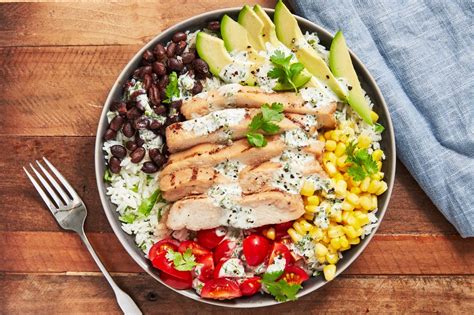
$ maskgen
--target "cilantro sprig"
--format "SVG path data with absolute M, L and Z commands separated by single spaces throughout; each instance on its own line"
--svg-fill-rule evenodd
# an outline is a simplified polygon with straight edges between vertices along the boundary
M 280 128 L 275 122 L 280 122 L 283 118 L 283 104 L 279 103 L 272 103 L 272 105 L 267 104 L 263 104 L 261 108 L 261 113 L 254 116 L 251 122 L 248 127 L 247 139 L 249 143 L 253 146 L 258 147 L 263 147 L 267 145 L 267 142 L 263 134 L 258 132 L 260 130 L 268 134 L 274 134 L 278 132 Z
M 285 56 L 284 51 L 276 50 L 269 60 L 273 63 L 274 67 L 268 73 L 269 78 L 278 79 L 278 82 L 285 84 L 285 83 L 290 84 L 294 89 L 296 93 L 297 89 L 294 81 L 297 75 L 304 69 L 304 65 L 302 63 L 298 62 L 290 64 L 292 57 L 292 55 Z
M 178 77 L 176 73 L 177 72 L 172 72 L 169 76 L 169 82 L 165 89 L 166 99 L 161 102 L 166 103 L 168 104 L 172 102 L 173 97 L 178 97 L 180 96 L 180 92 L 178 86 Z
M 280 302 L 295 300 L 297 299 L 296 295 L 302 287 L 300 284 L 290 284 L 283 279 L 278 280 L 284 272 L 282 271 L 277 271 L 269 273 L 264 273 L 262 280 L 262 284 L 270 294 L 274 296 L 277 301 Z
M 347 156 L 346 162 L 352 163 L 348 170 L 348 174 L 356 181 L 360 181 L 369 176 L 375 174 L 378 170 L 377 165 L 370 154 L 369 154 L 367 149 L 356 149 L 356 144 L 352 142 L 347 146 L 346 151 Z
M 188 248 L 184 253 L 176 252 L 171 249 L 168 249 L 166 256 L 168 260 L 173 262 L 174 266 L 175 269 L 179 271 L 189 271 L 193 269 L 197 264 L 195 260 L 195 256 L 192 254 L 192 250 Z
M 137 210 L 138 212 L 139 213 L 145 216 L 149 215 L 154 206 L 159 199 L 160 198 L 161 200 L 161 194 L 160 190 L 156 190 L 150 197 L 143 199 L 139 206 Z
M 385 130 L 384 126 L 378 123 L 375 123 L 374 126 L 374 131 L 377 133 L 381 133 Z

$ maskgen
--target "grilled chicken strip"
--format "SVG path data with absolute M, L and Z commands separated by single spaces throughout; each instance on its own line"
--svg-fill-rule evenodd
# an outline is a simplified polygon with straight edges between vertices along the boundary
M 251 146 L 246 139 L 235 141 L 230 146 L 209 143 L 201 144 L 184 151 L 176 153 L 170 155 L 167 165 L 163 169 L 160 174 L 161 178 L 182 169 L 197 167 L 213 166 L 226 160 L 235 160 L 246 165 L 258 165 L 279 155 L 285 150 L 286 145 L 280 136 L 272 136 L 267 139 L 268 143 L 265 147 L 259 148 Z M 323 143 L 315 140 L 311 140 L 308 146 L 304 148 L 304 152 L 314 154 L 317 159 L 320 159 L 323 149 Z
M 268 161 L 256 166 L 248 166 L 243 169 L 239 175 L 237 171 L 226 172 L 227 174 L 217 167 L 194 167 L 178 170 L 179 171 L 160 177 L 160 188 L 164 199 L 170 202 L 178 200 L 186 196 L 204 194 L 209 188 L 215 184 L 232 183 L 238 181 L 244 194 L 249 194 L 261 191 L 267 191 L 276 189 L 271 184 L 277 171 L 281 170 L 284 165 L 280 162 L 276 162 Z M 308 159 L 307 163 L 301 166 L 303 169 L 302 175 L 320 174 L 322 176 L 326 176 L 318 161 L 314 159 Z M 229 165 L 237 165 L 235 162 Z M 299 180 L 295 178 L 295 181 Z
M 166 138 L 169 151 L 174 152 L 181 151 L 202 143 L 226 143 L 230 140 L 240 139 L 245 137 L 248 131 L 248 126 L 254 116 L 260 113 L 260 110 L 254 109 L 250 109 L 232 108 L 210 113 L 209 115 L 202 117 L 182 122 L 175 123 L 167 127 L 166 132 Z M 296 129 L 301 127 L 301 123 L 293 114 L 290 119 L 285 117 L 279 122 L 274 123 L 279 126 L 278 134 L 289 130 Z
M 184 228 L 195 231 L 213 228 L 224 225 L 239 228 L 253 228 L 269 224 L 275 224 L 295 220 L 304 214 L 304 205 L 301 195 L 289 194 L 277 191 L 270 191 L 244 196 L 235 201 L 244 209 L 238 211 L 244 212 L 249 209 L 250 214 L 246 213 L 245 214 L 237 213 L 233 215 L 227 210 L 215 205 L 211 199 L 205 195 L 196 196 L 179 200 L 172 205 L 166 223 L 167 227 L 172 230 L 179 230 Z
M 316 91 L 316 97 L 311 97 L 312 101 L 307 101 L 308 97 L 302 97 L 307 94 L 314 96 L 307 92 L 313 88 L 302 89 L 299 93 L 289 92 L 271 93 L 265 92 L 258 87 L 242 86 L 235 84 L 229 84 L 218 89 L 210 91 L 205 94 L 205 98 L 198 94 L 198 95 L 184 102 L 180 110 L 187 119 L 190 119 L 207 115 L 211 112 L 233 107 L 244 108 L 260 108 L 262 104 L 277 102 L 283 104 L 284 108 L 284 112 L 299 114 L 307 114 L 316 115 L 321 127 L 333 128 L 335 122 L 333 115 L 336 109 L 337 103 L 333 102 L 323 101 L 315 105 L 313 104 L 319 96 Z

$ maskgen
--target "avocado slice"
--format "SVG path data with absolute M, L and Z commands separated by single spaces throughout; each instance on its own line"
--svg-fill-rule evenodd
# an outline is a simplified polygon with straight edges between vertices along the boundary
M 229 52 L 236 51 L 247 51 L 249 59 L 250 60 L 257 62 L 263 61 L 263 59 L 254 48 L 250 42 L 249 35 L 246 29 L 227 15 L 224 15 L 221 21 L 221 35 L 223 40 L 226 48 Z
M 338 30 L 331 44 L 329 58 L 329 65 L 332 71 L 337 77 L 341 77 L 346 79 L 351 87 L 348 93 L 347 100 L 349 104 L 362 118 L 365 122 L 371 125 L 373 124 L 370 114 L 371 110 L 365 97 L 356 73 L 352 63 L 348 48 L 342 32 Z
M 273 46 L 278 47 L 281 43 L 278 39 L 276 35 L 275 26 L 273 22 L 268 15 L 261 6 L 257 4 L 258 5 L 255 5 L 253 9 L 262 22 L 263 23 L 262 38 L 264 42 L 270 42 Z
M 233 62 L 233 59 L 227 51 L 224 45 L 223 40 L 219 38 L 203 32 L 202 31 L 197 34 L 196 39 L 196 49 L 200 57 L 208 64 L 210 72 L 215 76 L 219 77 L 222 69 Z
M 342 88 L 337 80 L 331 72 L 327 64 L 309 44 L 299 47 L 298 42 L 305 41 L 304 36 L 299 27 L 298 22 L 281 0 L 277 4 L 275 8 L 274 20 L 278 39 L 286 46 L 294 52 L 298 60 L 304 65 L 306 69 L 318 79 L 329 86 L 340 99 L 346 100 L 346 93 Z
M 257 14 L 246 4 L 241 10 L 238 17 L 238 23 L 244 27 L 248 32 L 248 38 L 252 46 L 257 50 L 265 50 L 265 43 L 262 36 L 264 27 L 263 23 Z

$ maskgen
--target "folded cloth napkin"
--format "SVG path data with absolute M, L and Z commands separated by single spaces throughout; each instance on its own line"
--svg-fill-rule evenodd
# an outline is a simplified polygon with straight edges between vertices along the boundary
M 393 1 L 375 0 L 357 1 L 290 0 L 290 4 L 298 14 L 333 32 L 342 30 L 350 48 L 362 60 L 376 80 L 388 105 L 395 131 L 398 156 L 433 202 L 444 215 L 456 228 L 462 237 L 474 237 L 474 24 L 474 2 L 466 0 Z

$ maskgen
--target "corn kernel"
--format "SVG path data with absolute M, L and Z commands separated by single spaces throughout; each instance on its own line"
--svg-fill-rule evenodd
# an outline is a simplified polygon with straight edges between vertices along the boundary
M 350 176 L 349 182 L 351 187 L 360 187 L 361 183 L 361 181 L 356 181 L 351 177 Z
M 343 229 L 345 233 L 346 236 L 350 239 L 356 238 L 357 236 L 356 230 L 355 230 L 353 226 L 347 225 L 349 226 L 344 226 Z
M 335 164 L 337 159 L 336 154 L 335 156 L 334 152 L 325 152 L 323 159 L 323 161 L 327 162 L 331 162 Z
M 305 233 L 305 235 L 307 231 L 308 233 L 312 228 L 313 227 L 310 223 L 303 219 L 299 223 L 301 227 Z
M 306 232 L 300 224 L 299 222 L 294 222 L 293 224 L 293 228 L 296 232 L 302 236 L 306 235 Z
M 354 205 L 351 203 L 347 201 L 344 201 L 341 206 L 342 209 L 346 211 L 353 211 L 354 209 Z
M 315 253 L 317 257 L 326 256 L 328 254 L 328 250 L 326 246 L 320 243 L 316 243 L 315 246 Z
M 324 232 L 319 227 L 313 226 L 309 234 L 314 240 L 319 241 L 323 239 L 324 237 Z
M 338 225 L 334 225 L 336 226 L 330 226 L 328 229 L 328 235 L 332 240 L 332 238 L 336 238 L 340 236 L 344 235 L 344 233 L 342 229 L 342 226 Z
M 335 131 L 334 129 L 331 135 L 331 139 L 335 141 L 339 141 L 341 136 L 344 133 L 340 130 L 336 129 Z
M 272 227 L 267 230 L 266 231 L 265 236 L 270 239 L 273 240 L 275 240 L 275 229 Z
M 355 237 L 353 238 L 349 238 L 348 241 L 350 245 L 356 245 L 360 243 L 360 239 L 359 237 Z
M 339 196 L 344 196 L 346 192 L 347 188 L 347 184 L 345 180 L 341 179 L 336 182 L 335 189 L 336 194 L 341 195 Z
M 357 233 L 357 230 L 361 228 L 357 219 L 353 215 L 349 215 L 351 216 L 348 216 L 347 220 L 347 224 L 350 226 L 354 227 Z
M 337 145 L 335 141 L 333 140 L 327 140 L 325 144 L 325 149 L 328 151 L 333 151 L 335 150 Z
M 376 195 L 372 195 L 371 197 L 372 205 L 371 210 L 376 209 L 378 206 L 378 200 Z
M 358 137 L 358 141 L 357 146 L 362 149 L 367 148 L 369 147 L 371 143 L 371 139 L 367 136 L 365 135 L 361 135 Z
M 355 206 L 356 205 L 359 203 L 359 198 L 356 194 L 352 193 L 347 193 L 346 196 L 346 200 L 351 203 L 351 204 Z
M 339 141 L 344 143 L 347 142 L 348 138 L 348 135 L 347 134 L 343 134 L 339 137 Z
M 330 162 L 329 162 L 325 164 L 327 173 L 332 177 L 333 176 L 336 174 L 337 174 L 337 170 L 334 164 Z
M 379 118 L 379 116 L 376 112 L 372 111 L 371 110 L 370 116 L 373 122 L 377 122 Z
M 380 149 L 375 150 L 372 154 L 372 158 L 376 161 L 380 161 L 383 156 L 384 152 Z
M 332 211 L 330 217 L 333 220 L 338 223 L 342 222 L 342 211 L 338 210 L 340 211 Z
M 381 182 L 381 187 L 380 187 L 378 191 L 377 189 L 376 195 L 380 195 L 384 193 L 387 189 L 388 187 L 386 182 L 382 181 Z
M 344 248 L 350 245 L 349 244 L 347 237 L 346 239 L 346 236 L 342 235 L 344 236 L 339 237 L 339 242 L 342 248 Z
M 380 172 L 374 173 L 376 174 L 371 175 L 371 178 L 375 180 L 379 180 L 379 181 L 383 179 L 384 177 L 384 173 L 379 171 Z
M 335 182 L 342 180 L 344 180 L 344 178 L 342 174 L 340 173 L 336 173 L 333 177 L 334 181 L 337 181 Z
M 382 162 L 380 161 L 376 161 L 376 163 L 378 171 L 381 171 L 382 167 Z
M 372 194 L 376 193 L 381 186 L 380 181 L 376 180 L 372 180 L 370 183 L 367 191 Z
M 334 264 L 338 263 L 339 257 L 337 253 L 329 253 L 326 255 L 326 259 L 329 263 Z
M 306 196 L 311 196 L 314 194 L 315 190 L 314 184 L 313 183 L 309 181 L 305 181 L 301 189 L 301 195 Z
M 365 192 L 367 191 L 370 184 L 370 178 L 368 177 L 366 177 L 361 183 L 359 187 L 360 187 L 361 191 Z
M 372 206 L 372 201 L 370 197 L 366 195 L 365 195 L 359 198 L 359 200 L 360 204 L 362 208 L 362 209 L 366 210 L 370 210 Z
M 290 236 L 293 241 L 293 242 L 297 243 L 298 242 L 302 239 L 302 235 L 301 235 L 292 228 L 289 228 L 287 232 Z
M 320 200 L 318 196 L 316 195 L 312 195 L 314 196 L 309 196 L 307 199 L 307 201 L 308 205 L 313 206 L 318 206 L 320 204 Z M 314 210 L 313 212 L 315 212 Z
M 321 142 L 325 142 L 326 139 L 325 139 L 324 135 L 320 135 L 318 138 L 319 141 Z
M 362 227 L 358 227 L 360 228 L 356 229 L 356 233 L 359 237 L 360 236 L 364 233 L 364 231 Z
M 330 243 L 332 247 L 336 250 L 338 250 L 341 246 L 340 242 L 340 238 L 333 238 Z
M 330 239 L 328 235 L 327 234 L 326 232 L 321 240 L 323 243 L 328 244 L 330 243 Z
M 311 213 L 306 212 L 303 217 L 307 220 L 311 220 L 310 221 L 314 220 L 314 215 L 315 214 Z
M 339 157 L 336 160 L 336 165 L 340 168 L 342 169 L 348 166 L 348 163 L 346 163 L 347 157 L 347 155 L 343 155 Z
M 306 205 L 305 208 L 306 212 L 310 213 L 314 213 L 318 211 L 317 207 L 319 206 L 313 205 Z
M 355 186 L 351 188 L 350 191 L 352 193 L 356 195 L 360 194 L 361 192 L 360 188 Z
M 331 130 L 332 131 L 328 131 L 324 133 L 324 135 L 325 139 L 329 139 L 327 140 L 331 139 L 331 138 L 333 131 Z
M 351 247 L 352 246 L 348 244 L 347 246 L 340 246 L 342 247 L 338 250 L 342 251 L 345 251 L 350 249 Z
M 349 215 L 350 212 L 348 211 L 342 211 L 342 221 L 345 223 L 347 223 L 347 219 Z
M 360 226 L 363 226 L 369 223 L 370 221 L 367 214 L 363 213 L 359 211 L 355 211 L 354 214 Z
M 323 271 L 324 275 L 326 281 L 330 281 L 334 279 L 335 277 L 336 270 L 336 266 L 334 264 L 330 264 L 323 267 Z
M 317 257 L 317 259 L 320 264 L 324 264 L 326 261 L 326 257 L 325 256 L 323 257 Z
M 344 143 L 340 142 L 339 142 L 336 147 L 334 151 L 335 155 L 338 157 L 340 157 L 345 154 L 346 149 L 346 145 Z

